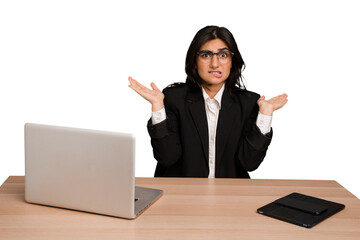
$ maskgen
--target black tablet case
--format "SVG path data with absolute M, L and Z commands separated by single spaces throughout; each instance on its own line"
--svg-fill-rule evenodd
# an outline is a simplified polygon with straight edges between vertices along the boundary
M 258 213 L 291 223 L 308 228 L 312 227 L 318 223 L 329 217 L 345 208 L 345 205 L 305 195 L 298 193 L 292 193 L 258 209 L 257 210 Z

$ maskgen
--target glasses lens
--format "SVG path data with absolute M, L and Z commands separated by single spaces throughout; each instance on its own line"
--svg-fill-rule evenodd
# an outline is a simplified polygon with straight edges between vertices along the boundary
M 214 54 L 210 51 L 203 51 L 199 53 L 199 56 L 201 60 L 202 61 L 206 63 L 210 62 L 213 55 Z
M 224 64 L 228 62 L 231 59 L 232 55 L 229 50 L 228 52 L 227 50 L 225 51 L 220 51 L 218 54 L 219 61 Z

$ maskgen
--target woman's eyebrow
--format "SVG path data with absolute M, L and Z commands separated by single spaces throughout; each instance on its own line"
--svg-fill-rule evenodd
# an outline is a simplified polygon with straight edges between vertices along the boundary
M 225 50 L 229 50 L 230 51 L 227 47 L 219 49 L 218 48 L 218 52 Z M 213 51 L 205 49 L 206 50 L 202 50 L 199 52 L 213 52 Z

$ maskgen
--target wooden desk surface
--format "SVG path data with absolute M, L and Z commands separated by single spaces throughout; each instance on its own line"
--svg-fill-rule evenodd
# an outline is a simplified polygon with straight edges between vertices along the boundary
M 164 195 L 140 216 L 134 220 L 128 220 L 112 217 L 26 203 L 24 199 L 24 177 L 18 176 L 8 178 L 0 188 L 0 239 L 137 239 L 240 239 L 292 239 L 335 239 L 339 240 L 352 239 L 360 239 L 360 200 L 335 181 L 291 180 L 198 179 L 182 178 L 136 178 L 136 185 L 164 189 Z M 297 192 L 345 204 L 347 208 L 312 228 L 308 229 L 257 214 L 256 209 L 270 202 L 292 192 Z

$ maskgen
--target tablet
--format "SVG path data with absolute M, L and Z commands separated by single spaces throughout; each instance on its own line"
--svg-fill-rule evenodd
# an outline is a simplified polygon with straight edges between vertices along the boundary
M 256 210 L 258 213 L 294 224 L 304 227 L 309 228 L 313 227 L 313 226 L 331 216 L 345 208 L 345 205 L 339 203 L 333 202 L 318 198 L 313 197 L 298 193 L 292 193 L 264 206 Z

